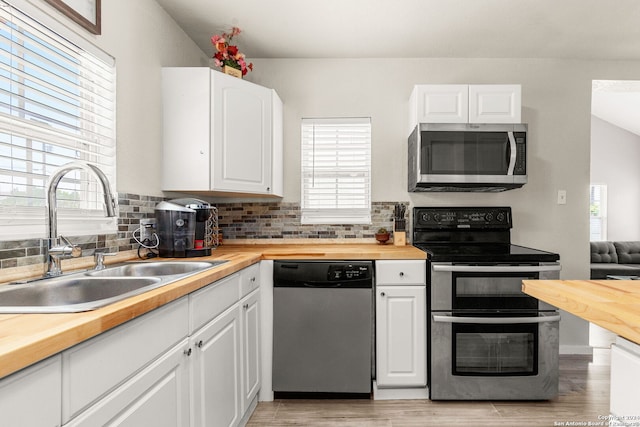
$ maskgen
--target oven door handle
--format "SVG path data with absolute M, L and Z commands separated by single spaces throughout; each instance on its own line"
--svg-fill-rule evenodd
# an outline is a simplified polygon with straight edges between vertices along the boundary
M 514 273 L 523 272 L 540 272 L 561 271 L 561 265 L 559 264 L 532 266 L 487 266 L 465 265 L 436 264 L 432 264 L 433 271 L 438 272 L 480 272 L 499 273 L 504 272 L 509 273 L 516 272 Z
M 447 315 L 435 315 L 434 313 L 433 318 L 434 322 L 443 323 L 453 323 L 476 324 L 524 324 L 547 323 L 560 321 L 561 315 L 557 314 L 546 316 L 516 317 L 466 317 Z

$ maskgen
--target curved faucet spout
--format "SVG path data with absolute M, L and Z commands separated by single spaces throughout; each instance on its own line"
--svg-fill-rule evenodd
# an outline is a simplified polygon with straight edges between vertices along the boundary
M 112 193 L 109 181 L 104 173 L 96 165 L 78 161 L 65 164 L 56 169 L 47 182 L 46 189 L 47 196 L 46 205 L 48 214 L 47 218 L 48 238 L 53 239 L 57 238 L 57 199 L 56 190 L 61 180 L 66 174 L 72 170 L 84 170 L 93 174 L 98 180 L 102 186 L 107 217 L 116 217 L 117 200 Z
M 81 248 L 72 244 L 66 239 L 60 236 L 64 244 L 58 246 L 57 219 L 57 198 L 56 191 L 61 180 L 65 174 L 72 170 L 83 170 L 92 173 L 98 180 L 102 186 L 107 217 L 116 217 L 117 199 L 112 193 L 109 181 L 104 173 L 96 165 L 78 161 L 68 163 L 55 170 L 48 180 L 46 186 L 46 201 L 47 217 L 48 241 L 45 246 L 46 250 L 47 271 L 45 273 L 45 277 L 50 277 L 62 275 L 61 262 L 61 258 L 77 257 L 81 255 Z

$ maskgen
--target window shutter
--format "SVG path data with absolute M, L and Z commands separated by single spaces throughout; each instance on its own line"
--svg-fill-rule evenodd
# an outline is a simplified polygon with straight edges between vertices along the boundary
M 48 178 L 57 167 L 70 162 L 80 160 L 94 164 L 102 170 L 115 188 L 115 68 L 113 64 L 104 62 L 3 1 L 0 1 L 0 235 L 5 239 L 32 237 L 45 237 L 45 185 Z M 95 234 L 117 231 L 117 218 L 104 218 L 102 189 L 92 175 L 82 171 L 72 171 L 65 176 L 58 187 L 58 213 L 60 234 Z
M 370 118 L 341 118 L 337 119 L 302 119 L 302 224 L 369 224 L 371 220 L 371 124 Z

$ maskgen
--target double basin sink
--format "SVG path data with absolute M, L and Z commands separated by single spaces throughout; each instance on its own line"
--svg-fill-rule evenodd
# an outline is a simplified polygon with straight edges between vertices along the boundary
M 228 261 L 167 261 L 165 262 L 131 262 L 102 269 L 69 274 L 59 277 L 42 279 L 28 283 L 2 286 L 0 290 L 0 313 L 67 313 L 93 310 L 107 305 L 160 287 L 203 271 L 216 267 Z

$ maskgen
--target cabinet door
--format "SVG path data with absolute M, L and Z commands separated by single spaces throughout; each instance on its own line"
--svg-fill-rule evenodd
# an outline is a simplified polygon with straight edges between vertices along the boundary
M 416 85 L 412 94 L 410 102 L 411 115 L 410 124 L 411 130 L 419 123 L 468 123 L 468 85 Z
M 115 388 L 188 336 L 188 298 L 181 298 L 111 330 L 64 351 L 62 356 L 63 364 L 63 423 L 72 418 Z
M 75 418 L 66 426 L 71 427 L 116 426 L 189 427 L 189 387 L 187 339 L 151 364 L 138 374 Z
M 255 290 L 241 301 L 242 315 L 242 341 L 243 345 L 242 352 L 242 389 L 243 399 L 242 412 L 244 413 L 248 409 L 251 402 L 257 394 L 260 388 L 261 383 L 260 334 L 260 317 L 259 290 Z
M 215 71 L 211 71 L 213 80 L 212 105 L 214 106 L 212 120 L 213 149 L 211 162 L 213 169 L 211 186 L 212 190 L 269 194 L 271 190 L 271 171 L 272 105 L 271 90 Z
M 222 426 L 226 427 L 237 425 L 241 417 L 241 379 L 240 375 L 241 357 L 241 343 L 240 306 L 236 304 L 201 329 L 191 340 L 194 351 L 192 358 L 192 377 L 191 389 L 193 426 L 201 427 Z
M 426 286 L 376 286 L 376 342 L 377 372 L 376 379 L 379 387 L 413 386 L 426 386 Z
M 521 123 L 521 85 L 469 85 L 469 123 Z
M 635 347 L 634 350 L 639 352 L 630 351 L 618 344 L 611 345 L 611 354 L 610 413 L 618 417 L 634 417 L 638 415 L 638 409 L 640 406 L 640 398 L 637 393 L 637 387 L 640 381 L 640 346 L 629 343 L 628 347 Z M 630 422 L 634 419 L 629 418 Z
M 61 422 L 61 357 L 57 355 L 20 371 L 0 380 L 0 426 L 39 427 L 52 427 L 59 426 Z
M 210 123 L 210 78 L 211 69 L 202 67 L 162 68 L 163 116 L 163 124 L 162 189 L 166 191 L 209 191 L 211 182 L 210 173 L 211 146 Z

